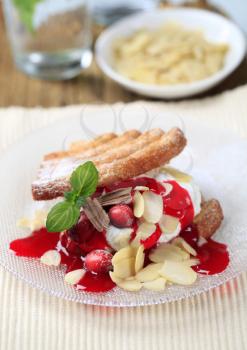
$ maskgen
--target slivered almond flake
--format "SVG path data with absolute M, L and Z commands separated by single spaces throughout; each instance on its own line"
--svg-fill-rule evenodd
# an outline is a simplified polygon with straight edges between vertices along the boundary
M 78 283 L 82 278 L 86 272 L 84 269 L 78 269 L 71 271 L 67 273 L 66 274 L 64 278 L 65 282 L 71 285 L 74 285 Z
M 137 273 L 143 268 L 145 257 L 144 250 L 144 246 L 142 245 L 141 244 L 137 251 L 135 261 L 135 273 Z
M 106 193 L 99 197 L 97 199 L 102 206 L 114 205 L 119 204 L 126 204 L 130 202 L 131 200 L 131 192 L 132 188 L 130 187 L 126 188 L 119 189 Z
M 162 231 L 162 233 L 172 234 L 175 233 L 179 234 L 179 233 L 181 229 L 181 225 L 179 219 L 175 217 L 168 215 L 162 215 L 162 216 L 159 222 L 159 225 Z
M 118 285 L 119 284 L 124 281 L 122 280 L 124 279 L 119 278 L 113 271 L 110 271 L 109 274 L 112 281 Z
M 190 255 L 186 252 L 184 251 L 180 248 L 174 245 L 166 243 L 161 243 L 158 247 L 151 251 L 149 255 L 149 259 L 153 262 L 157 263 L 161 263 L 165 261 L 165 260 L 174 261 L 182 261 L 188 259 L 189 259 Z
M 135 273 L 135 258 L 133 257 L 129 258 L 128 258 L 121 260 L 113 265 L 113 269 L 114 275 L 115 275 L 120 278 L 124 279 L 128 277 L 133 276 Z
M 161 195 L 156 194 L 151 191 L 147 191 L 142 194 L 144 201 L 144 211 L 143 216 L 146 221 L 153 224 L 158 223 L 162 216 L 163 212 L 163 200 Z
M 124 280 L 127 281 L 131 281 L 135 280 L 135 276 L 131 276 L 129 277 L 128 277 Z
M 162 182 L 162 184 L 166 191 L 165 192 L 165 196 L 166 196 L 173 190 L 173 186 L 169 183 Z
M 59 266 L 61 261 L 61 257 L 60 253 L 56 250 L 48 250 L 42 255 L 40 259 L 41 263 L 42 263 L 49 266 Z
M 92 224 L 96 229 L 97 231 L 101 232 L 108 227 L 110 221 L 108 215 L 99 202 L 96 198 L 92 199 L 91 198 L 87 198 L 85 203 L 84 208 L 85 213 Z
M 182 182 L 191 182 L 192 178 L 191 176 L 177 169 L 172 167 L 167 166 L 163 168 L 162 167 L 162 171 L 170 175 L 176 179 L 177 181 Z
M 159 272 L 161 276 L 162 276 L 169 281 L 175 283 L 183 285 L 189 285 L 193 284 L 196 280 L 197 278 L 197 274 L 191 267 L 187 266 L 182 262 L 178 262 L 172 261 L 166 260 L 168 261 L 165 261 L 160 271 Z
M 200 260 L 195 258 L 191 259 L 185 260 L 183 262 L 184 265 L 192 267 L 193 266 L 195 266 L 200 264 Z
M 181 248 L 191 255 L 194 256 L 198 255 L 197 254 L 197 253 L 194 248 L 189 245 L 182 237 L 179 237 L 175 238 L 172 242 L 172 244 Z
M 128 258 L 132 258 L 135 257 L 136 251 L 133 247 L 129 246 L 126 247 L 121 249 L 116 253 L 114 255 L 112 259 L 112 263 L 115 264 L 119 262 L 124 259 Z
M 142 223 L 141 223 L 137 230 L 136 235 L 136 236 L 132 242 L 131 241 L 131 246 L 135 247 L 139 247 L 140 243 L 140 240 L 144 240 L 150 236 L 156 229 L 156 225 L 145 222 L 144 222 Z
M 149 191 L 149 187 L 143 186 L 136 186 L 134 189 L 134 190 L 139 191 Z
M 138 291 L 142 288 L 142 284 L 138 281 L 134 280 L 124 280 L 123 282 L 119 283 L 119 287 L 128 291 Z
M 159 276 L 159 271 L 161 268 L 163 264 L 161 263 L 151 263 L 141 270 L 136 274 L 136 279 L 140 281 L 141 282 L 146 282 L 151 281 L 158 278 L 160 275 Z
M 135 217 L 139 218 L 143 215 L 144 211 L 144 200 L 142 194 L 138 191 L 136 191 L 133 198 L 134 202 L 134 211 L 133 209 L 134 215 Z
M 162 277 L 161 277 L 151 281 L 144 282 L 143 284 L 142 284 L 144 288 L 149 290 L 156 291 L 161 291 L 165 290 L 166 279 Z

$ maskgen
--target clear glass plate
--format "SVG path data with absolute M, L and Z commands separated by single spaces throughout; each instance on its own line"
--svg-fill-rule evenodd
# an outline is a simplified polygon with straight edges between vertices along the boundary
M 86 113 L 91 116 L 86 124 L 85 115 L 67 119 L 51 126 L 33 133 L 11 148 L 1 158 L 1 166 L 0 181 L 1 185 L 0 214 L 1 233 L 0 238 L 0 264 L 17 277 L 33 286 L 55 296 L 81 303 L 108 306 L 137 306 L 163 303 L 185 298 L 204 292 L 221 284 L 234 277 L 247 268 L 247 183 L 246 179 L 247 169 L 247 143 L 224 131 L 215 129 L 210 129 L 201 123 L 197 123 L 187 118 L 183 120 L 176 116 L 164 115 L 153 118 L 147 113 L 144 119 L 131 118 L 132 113 L 136 115 L 135 110 L 130 110 L 124 124 L 119 118 L 119 114 L 111 113 L 110 109 L 100 115 L 93 112 Z M 224 210 L 225 220 L 215 239 L 228 244 L 231 260 L 229 267 L 222 274 L 211 276 L 200 276 L 194 285 L 185 287 L 175 285 L 167 287 L 164 292 L 154 292 L 143 290 L 139 292 L 127 292 L 118 288 L 106 293 L 91 293 L 80 291 L 64 283 L 64 268 L 51 268 L 40 264 L 39 260 L 17 257 L 8 249 L 9 241 L 28 234 L 16 227 L 16 220 L 31 211 L 33 205 L 30 186 L 43 155 L 48 152 L 65 148 L 68 142 L 107 131 L 120 131 L 133 127 L 140 127 L 142 131 L 152 127 L 161 127 L 166 130 L 175 124 L 183 128 L 187 136 L 189 145 L 179 157 L 173 161 L 174 165 L 192 173 L 199 184 L 205 197 L 215 197 L 220 200 Z

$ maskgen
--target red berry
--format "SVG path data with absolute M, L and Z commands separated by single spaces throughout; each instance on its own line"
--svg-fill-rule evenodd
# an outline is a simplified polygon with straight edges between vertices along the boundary
M 90 240 L 93 235 L 95 230 L 93 226 L 87 217 L 84 212 L 82 212 L 78 221 L 76 225 L 71 229 L 70 230 L 70 234 L 71 238 L 79 242 L 80 243 Z
M 112 254 L 104 250 L 99 249 L 97 250 L 92 251 L 86 256 L 85 261 L 85 267 L 88 271 L 99 274 L 106 273 L 110 271 L 112 267 L 112 261 L 111 263 L 112 258 Z
M 126 227 L 130 227 L 133 225 L 134 219 L 134 215 L 132 210 L 128 205 L 124 204 L 120 204 L 112 207 L 109 211 L 109 217 L 112 224 L 117 227 L 122 228 Z

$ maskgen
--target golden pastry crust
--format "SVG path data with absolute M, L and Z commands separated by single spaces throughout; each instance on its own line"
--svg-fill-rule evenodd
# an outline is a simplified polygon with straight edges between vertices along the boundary
M 62 196 L 64 192 L 70 189 L 70 187 L 68 179 L 73 169 L 87 160 L 92 160 L 96 165 L 100 176 L 99 181 L 99 185 L 106 185 L 116 181 L 123 180 L 140 175 L 163 165 L 168 162 L 182 151 L 186 144 L 186 140 L 182 131 L 177 128 L 172 128 L 169 132 L 165 133 L 159 129 L 154 129 L 142 134 L 135 130 L 129 131 L 113 139 L 107 143 L 84 152 L 76 157 L 65 157 L 45 160 L 41 165 L 37 180 L 33 182 L 32 187 L 33 198 L 36 200 L 47 200 Z
M 147 146 L 125 158 L 110 164 L 106 164 L 99 167 L 100 179 L 100 185 L 106 185 L 140 175 L 152 170 L 158 168 L 168 162 L 182 151 L 186 144 L 186 140 L 182 131 L 177 128 L 173 128 L 158 140 L 147 145 Z
M 88 141 L 81 140 L 71 143 L 71 144 L 68 151 L 63 151 L 53 152 L 48 154 L 44 156 L 44 160 L 59 159 L 73 154 L 74 155 L 78 153 L 81 153 L 90 149 L 93 148 L 97 147 L 108 142 L 117 137 L 117 135 L 113 133 L 107 133 L 102 135 L 101 135 L 92 140 Z
M 68 151 L 64 151 L 54 152 L 49 154 L 44 157 L 44 160 L 61 159 L 67 157 L 80 156 L 84 158 L 87 158 L 95 156 L 109 150 L 109 149 L 120 146 L 138 137 L 141 133 L 136 130 L 129 130 L 122 134 L 123 135 L 117 136 L 112 133 L 102 135 L 91 141 L 86 142 L 86 144 L 80 142 L 82 141 L 73 143 Z
M 209 238 L 217 231 L 221 224 L 223 219 L 224 218 L 222 209 L 220 204 L 218 200 L 214 199 L 210 199 L 212 200 L 202 202 L 201 211 L 194 219 L 194 223 L 197 229 L 200 236 L 205 238 Z

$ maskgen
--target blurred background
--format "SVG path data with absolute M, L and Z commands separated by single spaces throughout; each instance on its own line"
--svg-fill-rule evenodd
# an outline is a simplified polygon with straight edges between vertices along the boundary
M 136 94 L 128 91 L 104 75 L 94 61 L 94 43 L 101 32 L 113 23 L 124 17 L 139 11 L 150 11 L 157 8 L 188 7 L 198 7 L 222 14 L 235 22 L 247 37 L 247 0 L 214 0 L 210 1 L 202 0 L 174 0 L 170 1 L 148 0 L 100 0 L 2 0 L 0 15 L 0 46 L 1 50 L 0 71 L 1 83 L 0 106 L 56 106 L 95 102 L 102 102 L 133 101 L 141 98 Z M 247 63 L 246 57 L 238 68 L 218 86 L 200 96 L 203 98 L 247 83 Z

